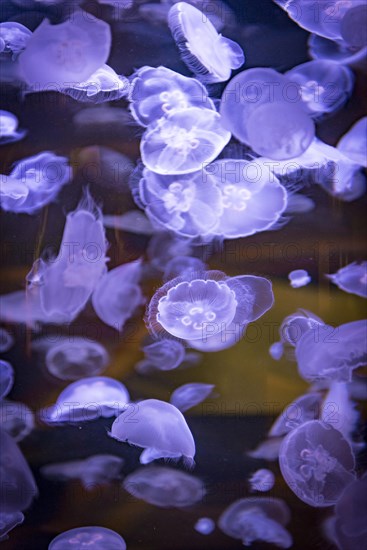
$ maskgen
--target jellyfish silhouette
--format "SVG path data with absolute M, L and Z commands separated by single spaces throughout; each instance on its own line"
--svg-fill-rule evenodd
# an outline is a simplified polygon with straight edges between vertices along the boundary
M 360 263 L 354 262 L 344 267 L 339 269 L 336 273 L 332 274 L 326 275 L 331 281 L 341 289 L 349 293 L 355 294 L 358 296 L 365 298 L 367 297 L 367 262 L 365 261 Z
M 98 526 L 85 526 L 82 527 L 71 529 L 60 534 L 52 540 L 48 548 L 50 550 L 66 550 L 87 547 L 93 550 L 126 550 L 126 544 L 123 538 L 117 533 L 110 529 Z
M 27 132 L 24 130 L 18 130 L 18 120 L 16 116 L 12 113 L 4 110 L 0 110 L 0 145 L 13 142 L 18 141 L 24 138 Z
M 172 393 L 170 398 L 170 402 L 182 412 L 184 412 L 189 409 L 199 404 L 207 398 L 211 393 L 215 386 L 211 384 L 197 383 L 189 383 L 181 386 L 177 388 Z

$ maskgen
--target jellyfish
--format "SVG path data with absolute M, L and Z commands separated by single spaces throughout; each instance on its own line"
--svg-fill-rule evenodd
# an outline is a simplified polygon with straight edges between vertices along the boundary
M 94 309 L 100 319 L 106 324 L 121 332 L 126 322 L 133 314 L 136 309 L 145 302 L 139 283 L 141 277 L 142 267 L 142 263 L 140 259 L 133 262 L 121 265 L 111 270 L 103 275 L 98 282 L 92 296 L 92 301 Z
M 349 443 L 340 432 L 329 424 L 318 420 L 312 420 L 301 425 L 289 433 L 283 440 L 279 454 L 279 465 L 285 481 L 295 494 L 304 502 L 314 507 L 324 507 L 333 506 L 338 500 L 346 486 L 355 479 L 354 467 L 355 461 L 352 449 Z
M 364 298 L 367 298 L 367 262 L 364 261 L 360 263 L 354 262 L 340 269 L 335 274 L 328 274 L 325 276 L 340 288 L 346 292 L 351 293 Z
M 9 331 L 2 327 L 0 327 L 0 353 L 6 352 L 13 347 L 14 343 L 14 338 L 12 334 Z
M 288 316 L 283 320 L 279 329 L 280 341 L 273 344 L 272 353 L 276 353 L 275 359 L 279 360 L 284 352 L 289 360 L 295 360 L 295 353 L 294 349 L 301 338 L 306 332 L 312 330 L 316 332 L 319 326 L 325 323 L 317 316 L 313 313 L 303 309 L 299 309 L 297 312 Z
M 75 10 L 71 18 L 57 25 L 51 25 L 48 20 L 44 19 L 34 32 L 28 41 L 24 50 L 19 56 L 20 69 L 25 82 L 32 87 L 36 86 L 44 88 L 51 82 L 56 83 L 61 90 L 69 83 L 84 82 L 98 69 L 106 62 L 109 55 L 111 43 L 111 34 L 109 25 L 103 21 L 82 10 Z
M 179 460 L 182 456 L 185 463 L 190 466 L 194 464 L 195 444 L 194 439 L 183 415 L 176 407 L 169 403 L 154 399 L 148 399 L 135 404 L 133 412 L 127 415 L 123 413 L 117 417 L 112 426 L 109 435 L 117 440 L 136 445 L 145 449 L 140 456 L 140 464 L 146 464 L 160 458 L 173 459 Z
M 250 497 L 237 500 L 224 510 L 219 519 L 218 525 L 223 532 L 231 537 L 242 540 L 243 545 L 249 546 L 256 541 L 262 541 L 274 544 L 281 548 L 287 548 L 291 547 L 293 542 L 291 536 L 285 527 L 290 519 L 290 512 L 288 507 L 284 501 L 278 498 L 256 497 Z
M 150 265 L 158 271 L 163 272 L 170 261 L 178 256 L 189 256 L 193 254 L 193 247 L 191 242 L 189 239 L 180 237 L 172 233 L 160 231 L 152 236 L 147 249 L 147 253 Z
M 43 421 L 48 424 L 78 423 L 93 420 L 100 417 L 107 418 L 120 415 L 121 411 L 127 408 L 130 399 L 126 387 L 120 382 L 112 378 L 106 377 L 89 377 L 77 381 L 70 384 L 60 393 L 55 404 L 41 411 L 40 416 Z
M 0 543 L 10 538 L 6 535 L 18 525 L 22 524 L 24 520 L 24 515 L 19 511 L 14 511 L 16 512 L 8 513 L 0 512 Z
M 156 231 L 152 224 L 144 213 L 139 210 L 129 210 L 129 211 L 119 216 L 109 215 L 103 215 L 103 223 L 105 227 L 130 232 L 135 234 L 148 235 L 153 235 Z
M 16 60 L 19 55 L 26 47 L 28 42 L 32 36 L 32 32 L 28 28 L 21 24 L 17 22 L 13 21 L 8 21 L 0 23 L 0 40 L 2 44 L 2 48 L 1 53 L 5 54 L 9 54 L 12 56 L 12 60 Z
M 322 405 L 320 419 L 321 420 L 332 425 L 336 429 L 352 444 L 352 435 L 355 429 L 359 419 L 359 414 L 356 409 L 356 405 L 351 398 L 349 394 L 348 382 L 336 382 L 331 383 Z
M 206 517 L 200 517 L 195 524 L 194 529 L 199 533 L 203 535 L 209 535 L 214 531 L 215 527 L 215 523 L 213 519 Z
M 58 156 L 49 151 L 45 151 L 34 156 L 23 159 L 17 162 L 8 176 L 0 176 L 3 181 L 1 187 L 2 198 L 1 205 L 3 209 L 17 213 L 22 213 L 33 214 L 47 204 L 54 200 L 62 187 L 71 181 L 72 175 L 72 170 L 68 163 L 68 159 L 64 157 Z M 9 188 L 9 194 L 6 192 Z
M 265 469 L 260 469 L 256 471 L 250 476 L 249 481 L 250 487 L 252 492 L 253 491 L 266 492 L 272 489 L 275 483 L 275 477 L 272 471 L 264 468 Z
M 287 206 L 285 210 L 285 214 L 303 213 L 307 213 L 311 211 L 315 208 L 315 202 L 310 198 L 304 195 L 297 193 L 292 194 L 288 195 Z
M 189 383 L 183 385 L 179 387 L 172 393 L 170 398 L 170 402 L 182 412 L 184 412 L 189 409 L 199 404 L 207 398 L 212 392 L 215 386 L 211 384 L 197 383 Z
M 127 96 L 129 85 L 128 79 L 123 76 L 118 74 L 109 66 L 104 64 L 91 74 L 88 79 L 82 82 L 78 81 L 74 82 L 68 82 L 66 87 L 61 89 L 62 93 L 67 95 L 80 102 L 97 104 L 105 102 L 118 100 Z
M 99 375 L 107 366 L 109 362 L 109 356 L 105 348 L 98 342 L 78 337 L 71 338 L 62 338 L 56 343 L 51 345 L 46 353 L 45 362 L 47 370 L 54 376 L 62 380 L 77 380 L 80 378 Z
M 354 48 L 342 39 L 334 40 L 330 40 L 317 35 L 318 34 L 311 34 L 308 41 L 308 52 L 310 57 L 314 59 L 320 59 L 329 61 L 333 61 L 356 68 L 363 67 L 365 64 L 367 56 L 367 46 L 359 48 Z
M 328 325 L 318 325 L 315 330 L 306 331 L 297 343 L 295 353 L 300 376 L 309 382 L 324 378 L 335 381 L 351 381 L 353 372 L 356 368 L 366 365 L 367 359 L 367 320 L 360 320 L 341 325 L 335 328 Z
M 260 443 L 254 450 L 247 452 L 247 455 L 252 458 L 265 460 L 269 461 L 273 461 L 278 460 L 279 454 L 279 450 L 282 443 L 283 437 L 273 437 Z
M 286 407 L 277 418 L 271 427 L 268 435 L 271 437 L 278 437 L 283 436 L 304 423 L 309 421 L 318 419 L 321 410 L 322 400 L 322 395 L 318 392 L 310 392 L 297 398 Z
M 156 368 L 163 371 L 175 369 L 182 363 L 185 357 L 185 347 L 181 342 L 170 339 L 161 339 L 145 346 L 141 349 L 144 351 L 146 361 L 151 365 Z
M 288 275 L 288 278 L 293 289 L 294 288 L 299 288 L 307 285 L 311 282 L 311 278 L 306 270 L 300 269 L 299 269 L 291 271 Z
M 361 166 L 367 167 L 367 116 L 360 119 L 350 128 L 348 132 L 341 137 L 336 147 L 341 153 L 352 161 Z
M 93 550 L 126 550 L 126 544 L 124 540 L 119 534 L 112 530 L 101 526 L 86 526 L 82 527 L 71 529 L 60 534 L 52 540 L 47 550 L 66 550 L 87 547 Z
M 12 366 L 9 362 L 0 359 L 0 399 L 6 396 L 11 390 L 13 386 L 14 382 L 14 370 Z
M 153 67 L 145 66 L 140 68 L 130 77 L 131 83 L 129 93 L 130 109 L 135 120 L 143 126 L 148 126 L 152 123 L 176 111 L 188 109 L 190 107 L 204 108 L 215 110 L 213 101 L 209 98 L 207 90 L 198 80 L 184 76 L 163 66 L 155 68 Z
M 366 536 L 367 530 L 365 520 L 367 512 L 367 503 L 366 499 L 367 485 L 367 476 L 365 473 L 362 478 L 352 481 L 345 489 L 335 505 L 335 514 L 339 528 L 344 535 L 353 538 L 362 535 Z
M 140 148 L 142 160 L 145 166 L 152 171 L 163 175 L 184 174 L 199 171 L 204 163 L 208 163 L 215 159 L 229 141 L 231 136 L 230 132 L 221 125 L 221 116 L 216 111 L 205 108 L 190 107 L 184 110 L 175 110 L 170 114 L 149 125 L 142 137 Z
M 278 341 L 279 342 L 274 342 L 269 348 L 269 354 L 274 360 L 278 361 L 282 358 L 284 351 L 284 347 L 282 342 Z
M 166 282 L 176 277 L 180 276 L 184 276 L 189 273 L 196 272 L 202 272 L 206 270 L 207 266 L 203 261 L 198 258 L 190 256 L 177 256 L 169 261 L 165 267 L 163 279 Z
M 0 426 L 17 442 L 22 440 L 30 434 L 35 429 L 35 423 L 34 414 L 28 406 L 23 403 L 4 399 L 0 401 Z
M 168 24 L 174 39 L 178 47 L 183 60 L 190 70 L 206 83 L 223 82 L 230 78 L 232 69 L 237 69 L 243 65 L 245 58 L 242 48 L 235 42 L 218 34 L 215 28 L 208 18 L 200 10 L 185 2 L 178 2 L 171 7 L 168 14 Z
M 27 132 L 24 130 L 18 130 L 18 120 L 16 116 L 12 113 L 4 110 L 0 110 L 0 145 L 18 141 L 24 138 Z
M 1 512 L 7 514 L 13 514 L 28 508 L 32 502 L 33 498 L 37 496 L 38 492 L 36 484 L 31 471 L 21 451 L 10 435 L 0 427 L 0 465 L 1 479 L 7 481 L 0 484 L 0 504 Z

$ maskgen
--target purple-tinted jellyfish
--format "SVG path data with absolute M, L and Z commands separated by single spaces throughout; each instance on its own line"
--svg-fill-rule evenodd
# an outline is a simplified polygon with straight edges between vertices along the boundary
M 284 214 L 304 213 L 312 211 L 315 207 L 315 202 L 310 198 L 304 195 L 297 193 L 292 194 L 288 196 L 287 206 Z
M 11 390 L 13 386 L 14 382 L 14 370 L 12 366 L 9 362 L 0 359 L 0 399 L 6 396 Z
M 108 454 L 101 454 L 91 456 L 83 460 L 71 461 L 60 463 L 47 464 L 41 468 L 41 474 L 48 479 L 60 481 L 66 481 L 72 479 L 79 479 L 86 490 L 93 489 L 95 485 L 106 484 L 121 477 L 121 469 L 124 463 L 123 459 L 117 456 Z
M 2 513 L 11 514 L 27 509 L 30 505 L 33 499 L 38 493 L 37 487 L 31 471 L 22 453 L 13 439 L 6 431 L 0 428 L 0 466 L 1 478 L 3 481 L 0 485 L 0 508 Z
M 9 331 L 4 328 L 0 327 L 0 353 L 6 352 L 7 351 L 13 347 L 14 343 L 14 338 L 13 336 Z
M 306 270 L 302 269 L 292 270 L 288 275 L 288 278 L 293 289 L 294 288 L 299 288 L 307 285 L 311 282 L 311 278 Z
M 189 409 L 199 404 L 207 398 L 212 392 L 215 386 L 211 384 L 199 383 L 189 383 L 181 386 L 172 392 L 170 399 L 170 402 L 182 412 L 184 412 Z
M 338 150 L 352 161 L 361 166 L 367 167 L 367 117 L 363 117 L 356 122 L 349 130 L 347 133 L 342 136 L 338 142 L 337 147 Z
M 354 262 L 344 267 L 339 269 L 336 273 L 332 274 L 326 275 L 329 279 L 341 289 L 349 293 L 355 294 L 360 297 L 367 298 L 367 262 L 365 261 L 360 263 Z
M 279 463 L 282 474 L 287 484 L 302 501 L 314 507 L 325 507 L 334 505 L 341 495 L 344 489 L 355 477 L 354 471 L 355 459 L 350 445 L 340 432 L 327 423 L 317 420 L 313 420 L 303 424 L 289 433 L 284 439 L 279 452 Z
M 49 151 L 45 151 L 34 156 L 23 159 L 17 162 L 8 176 L 0 176 L 3 180 L 2 186 L 2 198 L 1 205 L 4 210 L 13 211 L 11 212 L 33 214 L 41 208 L 55 199 L 60 190 L 65 184 L 69 183 L 72 177 L 72 170 L 68 163 L 68 159 L 64 157 L 58 156 Z M 5 194 L 8 186 L 10 190 L 10 195 Z
M 193 247 L 190 240 L 184 238 L 180 238 L 169 232 L 157 232 L 151 239 L 148 246 L 147 253 L 150 265 L 157 270 L 163 272 L 170 261 L 178 256 L 190 256 L 193 252 Z
M 123 410 L 127 408 L 130 398 L 126 387 L 120 382 L 112 378 L 106 377 L 92 377 L 79 380 L 68 385 L 60 394 L 57 399 L 56 404 L 48 408 L 42 410 L 40 414 L 42 420 L 48 424 L 78 423 L 95 419 L 101 417 L 107 417 L 118 416 Z
M 186 463 L 191 466 L 194 462 L 195 448 L 194 439 L 183 415 L 178 409 L 169 403 L 154 399 L 150 399 L 139 402 L 135 406 L 129 422 L 129 414 L 122 413 L 113 423 L 109 435 L 115 439 L 145 448 L 140 457 L 140 463 L 147 464 L 158 458 L 176 459 L 183 458 Z
M 251 458 L 267 460 L 268 461 L 273 461 L 277 460 L 279 455 L 279 451 L 283 438 L 277 438 L 273 437 L 260 443 L 254 450 L 247 452 L 247 455 L 251 457 Z
M 274 360 L 278 361 L 282 358 L 284 351 L 284 347 L 282 342 L 278 341 L 272 344 L 269 348 L 269 354 Z
M 142 263 L 140 259 L 133 262 L 121 265 L 104 274 L 100 279 L 92 295 L 92 301 L 94 309 L 100 319 L 106 324 L 114 328 L 118 331 L 122 331 L 125 323 L 133 314 L 136 309 L 145 302 L 139 283 L 142 271 Z
M 181 342 L 170 339 L 162 339 L 144 346 L 142 349 L 145 355 L 145 360 L 151 365 L 157 369 L 166 371 L 167 370 L 172 370 L 178 367 L 183 361 L 185 357 L 185 348 Z
M 190 256 L 177 256 L 169 261 L 165 267 L 164 271 L 163 280 L 166 282 L 176 277 L 181 276 L 194 272 L 202 272 L 206 270 L 207 266 L 203 261 L 198 258 Z
M 295 360 L 295 354 L 294 349 L 301 338 L 306 332 L 312 330 L 317 331 L 319 325 L 324 325 L 323 320 L 313 313 L 303 309 L 299 309 L 297 312 L 288 316 L 283 320 L 279 330 L 280 341 L 272 345 L 277 347 L 272 350 L 276 355 L 275 359 L 279 360 L 282 356 L 284 352 L 289 360 Z
M 30 408 L 26 405 L 24 403 L 12 401 L 5 399 L 0 402 L 0 426 L 17 442 L 22 440 L 34 430 L 35 424 L 34 414 Z
M 322 396 L 319 392 L 311 392 L 303 395 L 294 400 L 282 411 L 273 424 L 268 434 L 269 436 L 274 437 L 282 436 L 308 421 L 318 419 L 321 410 Z
M 352 93 L 354 85 L 354 79 L 353 72 L 347 67 L 337 62 L 322 60 L 314 60 L 297 66 L 285 73 L 289 80 L 297 86 L 299 90 L 299 94 L 303 101 L 310 115 L 314 118 L 318 118 L 326 113 L 332 113 L 340 109 L 348 99 Z
M 264 68 L 254 68 L 242 72 L 233 78 L 226 87 L 223 93 L 220 108 L 223 126 L 229 130 L 240 141 L 250 146 L 257 154 L 277 160 L 285 160 L 300 156 L 310 146 L 315 134 L 314 124 L 300 98 L 294 102 L 294 84 L 285 76 L 272 69 Z
M 317 35 L 318 34 L 311 34 L 308 41 L 309 56 L 314 59 L 320 59 L 330 61 L 335 61 L 345 65 L 349 65 L 353 68 L 364 67 L 367 59 L 367 46 L 356 48 L 350 45 L 342 39 L 338 40 L 330 40 Z
M 47 550 L 69 550 L 87 547 L 91 550 L 126 550 L 126 544 L 123 538 L 117 533 L 110 529 L 98 526 L 86 526 L 69 530 L 62 533 L 52 540 Z
M 364 534 L 364 543 L 367 531 L 365 519 L 367 514 L 367 502 L 366 498 L 367 490 L 367 475 L 364 475 L 362 478 L 354 481 L 348 485 L 337 502 L 335 508 L 335 514 L 338 528 L 343 535 L 350 538 L 352 543 L 354 537 L 359 537 Z M 353 547 L 351 543 L 351 548 L 361 548 L 360 544 Z
M 6 513 L 0 512 L 0 543 L 10 538 L 6 535 L 13 529 L 24 521 L 24 515 L 19 511 L 10 513 Z
M 205 87 L 196 79 L 186 77 L 163 66 L 155 68 L 146 66 L 137 69 L 139 70 L 130 77 L 131 81 L 129 95 L 130 107 L 132 114 L 137 122 L 143 126 L 147 126 L 153 122 L 178 110 L 184 110 L 190 107 L 200 107 L 215 110 L 212 100 L 208 97 L 208 93 Z
M 70 83 L 86 81 L 90 76 L 106 62 L 109 55 L 111 40 L 111 32 L 108 24 L 81 10 L 75 10 L 70 19 L 57 25 L 51 25 L 48 20 L 44 19 L 34 32 L 28 41 L 25 49 L 19 56 L 20 69 L 23 77 L 28 85 L 44 88 L 52 82 L 62 90 Z
M 4 110 L 0 110 L 0 145 L 12 142 L 18 141 L 24 138 L 27 132 L 24 130 L 18 130 L 18 120 L 16 116 L 12 113 Z
M 349 395 L 348 382 L 332 382 L 323 402 L 321 412 L 320 419 L 326 423 L 330 424 L 336 429 L 352 444 L 352 435 L 355 430 L 360 415 L 356 409 L 356 405 Z
M 103 223 L 105 227 L 129 232 L 144 235 L 153 235 L 156 231 L 152 224 L 145 214 L 139 210 L 131 210 L 119 216 L 109 215 L 103 215 Z
M 46 354 L 45 361 L 47 370 L 54 376 L 62 380 L 77 380 L 80 378 L 99 375 L 107 366 L 109 362 L 109 356 L 106 350 L 100 343 L 80 337 L 67 338 L 65 337 L 50 346 Z
M 325 378 L 336 381 L 351 381 L 353 371 L 357 368 L 366 365 L 367 361 L 367 320 L 360 320 L 341 325 L 335 328 L 328 325 L 319 325 L 314 329 L 306 332 L 297 343 L 295 351 L 299 374 L 306 380 L 310 382 L 321 378 Z
M 255 472 L 250 476 L 249 481 L 250 487 L 252 492 L 253 491 L 266 492 L 272 489 L 275 483 L 275 476 L 272 471 L 264 468 L 265 469 L 260 469 Z
M 83 82 L 78 81 L 74 82 L 68 82 L 66 87 L 61 90 L 64 94 L 68 95 L 77 101 L 87 103 L 92 103 L 96 104 L 105 102 L 118 100 L 126 96 L 128 92 L 129 84 L 128 80 L 123 76 L 119 75 L 109 66 L 104 64 L 95 71 L 88 79 Z
M 214 531 L 215 527 L 215 523 L 213 519 L 206 517 L 200 517 L 195 524 L 194 529 L 199 533 L 203 535 L 209 535 Z
M 274 544 L 281 548 L 288 548 L 292 546 L 292 538 L 285 527 L 290 519 L 290 512 L 287 505 L 283 500 L 275 498 L 259 497 L 251 497 L 249 498 L 239 499 L 226 508 L 220 517 L 218 524 L 221 530 L 226 534 L 231 537 L 242 540 L 243 545 L 249 546 L 256 541 L 262 541 Z
M 28 28 L 21 24 L 17 22 L 13 21 L 9 21 L 0 23 L 0 41 L 2 46 L 1 51 L 2 54 L 7 54 L 11 55 L 14 61 L 18 56 L 25 48 L 28 42 L 32 35 L 32 32 Z

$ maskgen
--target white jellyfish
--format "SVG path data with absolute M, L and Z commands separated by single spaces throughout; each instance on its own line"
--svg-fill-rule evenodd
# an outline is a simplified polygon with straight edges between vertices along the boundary
M 16 116 L 12 113 L 4 110 L 0 110 L 0 145 L 13 142 L 18 141 L 24 138 L 27 132 L 24 130 L 18 130 L 18 120 Z
M 209 535 L 214 531 L 215 527 L 215 523 L 213 519 L 206 517 L 200 517 L 195 524 L 194 529 L 199 533 L 203 535 Z
M 82 82 L 78 81 L 74 82 L 68 82 L 66 87 L 61 89 L 62 93 L 68 95 L 77 101 L 87 103 L 92 103 L 96 104 L 105 102 L 118 100 L 127 96 L 129 88 L 129 81 L 123 76 L 118 74 L 109 66 L 104 64 L 91 74 L 88 79 Z
M 356 122 L 339 140 L 336 147 L 341 153 L 352 161 L 361 166 L 367 167 L 367 117 L 363 117 Z
M 170 402 L 182 412 L 184 412 L 189 409 L 199 404 L 207 398 L 212 392 L 215 386 L 211 384 L 199 383 L 189 383 L 181 386 L 177 388 L 172 393 L 170 398 Z
M 333 283 L 346 292 L 365 298 L 367 297 L 367 262 L 365 261 L 360 263 L 354 262 L 344 267 L 339 269 L 336 273 L 332 274 L 326 275 Z
M 112 530 L 104 527 L 96 526 L 84 526 L 66 531 L 60 534 L 52 540 L 47 550 L 66 550 L 85 547 L 87 547 L 91 550 L 126 550 L 126 544 L 124 540 L 119 534 Z
M 294 288 L 299 288 L 305 286 L 311 282 L 311 278 L 306 270 L 302 269 L 296 269 L 298 270 L 293 270 L 288 274 L 288 278 L 293 289 Z

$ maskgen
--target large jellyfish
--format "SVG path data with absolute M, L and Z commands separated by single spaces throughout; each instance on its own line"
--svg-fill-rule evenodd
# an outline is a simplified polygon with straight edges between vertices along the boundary
M 6 396 L 11 390 L 14 383 L 14 370 L 12 366 L 9 362 L 0 359 L 0 399 Z
M 341 289 L 349 293 L 355 294 L 360 297 L 367 298 L 367 262 L 365 261 L 360 263 L 354 262 L 344 267 L 339 269 L 336 273 L 332 274 L 326 275 L 329 279 Z
M 168 23 L 184 62 L 203 82 L 223 82 L 230 78 L 231 70 L 239 68 L 244 62 L 245 58 L 241 47 L 235 42 L 218 34 L 215 28 L 210 21 L 200 10 L 185 2 L 179 2 L 172 6 L 168 14 Z
M 338 142 L 337 147 L 339 151 L 353 162 L 361 166 L 367 167 L 367 116 L 360 119 L 351 127 L 347 133 L 342 136 Z
M 172 393 L 170 398 L 170 402 L 182 412 L 184 412 L 189 409 L 199 404 L 207 398 L 212 392 L 215 386 L 211 384 L 199 383 L 189 383 L 183 385 L 179 387 Z
M 118 440 L 145 448 L 140 457 L 140 463 L 146 464 L 160 458 L 183 459 L 189 465 L 194 464 L 195 444 L 193 437 L 184 417 L 178 409 L 169 403 L 154 399 L 148 399 L 135 404 L 132 412 L 118 416 L 112 425 L 110 436 Z
M 279 454 L 279 463 L 282 474 L 286 482 L 296 495 L 304 502 L 315 507 L 327 507 L 335 504 L 348 484 L 354 480 L 355 476 L 354 471 L 355 459 L 350 445 L 340 432 L 327 423 L 317 420 L 313 420 L 303 424 L 288 434 L 283 440 Z
M 129 82 L 124 76 L 118 74 L 109 66 L 104 64 L 95 71 L 86 81 L 80 82 L 68 82 L 66 87 L 60 91 L 65 94 L 80 102 L 97 104 L 105 102 L 118 100 L 124 97 L 128 94 Z
M 33 431 L 35 427 L 35 423 L 34 414 L 30 408 L 23 403 L 4 399 L 0 401 L 0 425 L 16 442 L 21 441 Z
M 96 526 L 84 526 L 66 531 L 54 538 L 49 545 L 48 550 L 69 550 L 87 547 L 91 550 L 126 550 L 126 544 L 124 540 L 119 534 L 112 530 L 104 527 Z
M 179 508 L 193 505 L 203 499 L 205 495 L 205 488 L 203 482 L 199 479 L 187 473 L 177 470 L 160 466 L 149 466 L 136 470 L 125 478 L 123 484 L 124 489 L 136 498 L 141 499 L 153 505 L 164 508 Z
M 275 477 L 274 473 L 270 470 L 263 468 L 265 469 L 260 469 L 256 471 L 250 476 L 249 481 L 251 491 L 267 492 L 272 489 L 275 483 Z
M 288 507 L 284 501 L 278 498 L 256 497 L 251 497 L 237 500 L 224 510 L 219 519 L 218 525 L 223 532 L 231 537 L 242 540 L 243 545 L 249 546 L 256 541 L 262 541 L 274 544 L 281 548 L 288 548 L 292 546 L 292 538 L 285 527 L 290 519 L 290 512 Z
M 0 110 L 0 145 L 6 144 L 12 142 L 18 141 L 24 138 L 27 132 L 24 130 L 18 130 L 18 120 L 16 116 L 12 113 L 4 110 Z
M 277 418 L 271 427 L 268 435 L 272 437 L 277 437 L 282 436 L 308 421 L 318 419 L 320 414 L 322 402 L 322 395 L 317 392 L 310 392 L 297 398 L 288 405 Z
M 0 23 L 0 33 L 1 53 L 11 55 L 14 61 L 25 48 L 33 33 L 25 26 L 15 21 L 7 21 Z
M 32 87 L 37 86 L 43 88 L 51 82 L 56 83 L 60 89 L 67 87 L 68 83 L 81 82 L 85 81 L 106 62 L 109 54 L 111 42 L 111 32 L 108 24 L 81 10 L 75 10 L 70 19 L 57 25 L 53 25 L 45 18 L 29 39 L 24 50 L 19 57 L 20 70 L 26 83 Z

